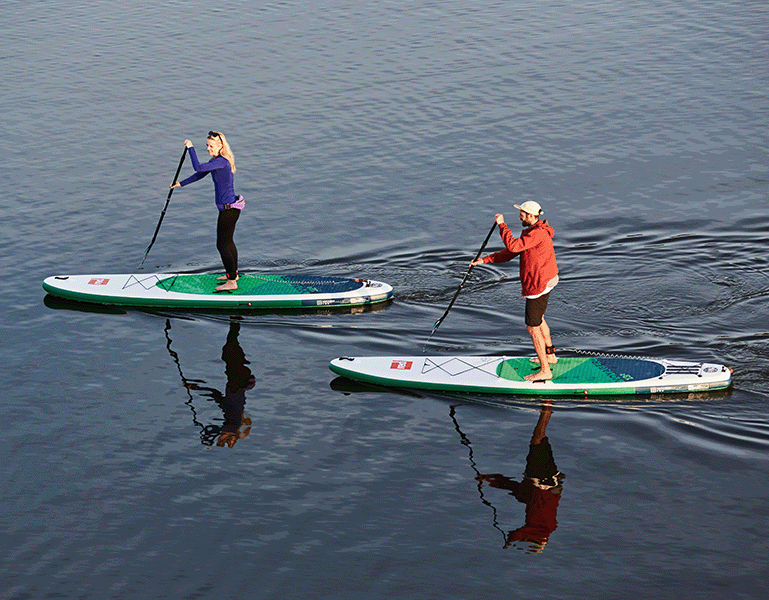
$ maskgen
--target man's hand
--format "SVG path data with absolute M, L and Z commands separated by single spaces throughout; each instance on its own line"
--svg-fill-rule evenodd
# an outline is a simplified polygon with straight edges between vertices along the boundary
M 231 448 L 234 446 L 239 437 L 236 433 L 226 432 L 222 432 L 219 437 L 216 444 L 219 447 L 223 447 L 226 445 Z

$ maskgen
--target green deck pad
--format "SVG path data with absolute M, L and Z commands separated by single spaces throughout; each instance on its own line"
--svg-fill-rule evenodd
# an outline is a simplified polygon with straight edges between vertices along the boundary
M 237 295 L 260 296 L 285 295 L 301 295 L 321 293 L 340 293 L 360 289 L 363 284 L 359 281 L 345 278 L 276 274 L 241 274 L 238 281 L 238 288 L 229 293 Z M 186 274 L 170 277 L 159 281 L 156 285 L 164 290 L 182 293 L 208 295 L 214 293 L 217 286 L 222 285 L 223 281 L 217 280 L 218 274 Z
M 558 359 L 556 365 L 551 365 L 554 383 L 572 384 L 607 383 L 629 381 L 638 381 L 658 377 L 664 373 L 665 367 L 657 362 L 638 359 L 603 357 L 566 357 Z M 514 381 L 523 381 L 525 376 L 537 372 L 540 364 L 530 362 L 529 358 L 517 358 L 502 361 L 497 368 L 497 375 L 502 378 Z

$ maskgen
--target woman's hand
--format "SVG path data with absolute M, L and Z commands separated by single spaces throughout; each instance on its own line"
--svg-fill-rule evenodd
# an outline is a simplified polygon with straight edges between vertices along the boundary
M 173 189 L 177 187 L 181 187 L 181 185 L 179 181 L 175 182 L 169 186 L 169 189 Z
M 193 144 L 191 140 L 187 139 L 184 142 L 184 144 L 186 148 L 190 148 L 193 147 Z

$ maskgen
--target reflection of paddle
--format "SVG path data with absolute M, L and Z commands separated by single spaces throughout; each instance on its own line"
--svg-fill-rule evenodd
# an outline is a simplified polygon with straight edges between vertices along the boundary
M 172 187 L 169 190 L 166 201 L 150 243 L 145 251 L 144 256 L 141 262 L 142 266 L 150 250 L 156 239 L 168 206 L 174 188 L 173 186 L 177 181 L 181 169 L 187 153 L 187 147 L 185 146 L 184 150 L 177 169 L 172 183 Z
M 439 326 L 448 314 L 462 289 L 473 268 L 473 262 L 478 259 L 485 248 L 490 238 L 497 226 L 496 219 L 491 228 L 484 241 L 461 282 L 455 294 L 444 313 L 435 323 L 426 343 L 426 345 Z
M 177 367 L 177 369 L 188 396 L 188 401 L 184 404 L 189 406 L 193 415 L 193 424 L 197 426 L 201 429 L 201 440 L 203 440 L 205 435 L 205 426 L 198 421 L 196 411 L 193 402 L 193 397 L 190 390 L 193 385 L 192 381 L 200 382 L 200 380 L 188 380 L 184 375 L 182 371 L 179 356 L 171 347 L 172 340 L 169 334 L 171 327 L 170 319 L 167 319 L 164 331 L 167 342 L 166 345 L 168 351 Z
M 482 475 L 477 467 L 473 457 L 473 450 L 469 439 L 460 428 L 459 424 L 456 417 L 456 405 L 451 405 L 449 414 L 454 424 L 456 430 L 460 436 L 461 443 L 468 448 L 469 454 L 469 461 L 472 469 L 476 474 L 477 487 L 482 503 L 492 509 L 493 513 L 493 519 L 492 526 L 496 529 L 503 535 L 503 539 L 507 540 L 507 535 L 499 526 L 497 516 L 497 508 L 489 502 L 485 497 L 482 489 L 483 483 Z

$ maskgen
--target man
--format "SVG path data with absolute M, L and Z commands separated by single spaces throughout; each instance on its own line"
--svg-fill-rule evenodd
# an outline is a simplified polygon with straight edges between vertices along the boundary
M 514 205 L 519 211 L 519 219 L 524 229 L 520 238 L 515 238 L 505 222 L 503 214 L 497 214 L 494 219 L 498 225 L 505 249 L 474 261 L 470 265 L 506 262 L 520 255 L 520 277 L 522 288 L 522 294 L 526 299 L 525 321 L 536 352 L 537 358 L 531 361 L 539 364 L 540 370 L 524 377 L 529 381 L 545 381 L 553 378 L 550 365 L 557 362 L 549 328 L 544 318 L 544 314 L 548 303 L 550 292 L 558 282 L 558 270 L 552 240 L 555 231 L 546 221 L 539 218 L 543 211 L 536 201 L 527 201 L 520 205 Z
M 529 544 L 529 553 L 541 553 L 557 526 L 557 512 L 563 488 L 564 475 L 559 471 L 554 460 L 552 449 L 546 434 L 546 429 L 552 413 L 550 402 L 543 404 L 540 415 L 530 442 L 523 479 L 519 482 L 500 474 L 478 474 L 475 480 L 488 482 L 491 487 L 508 490 L 519 502 L 526 504 L 525 519 L 524 526 L 509 532 L 506 537 L 505 549 L 517 542 L 523 541 Z

